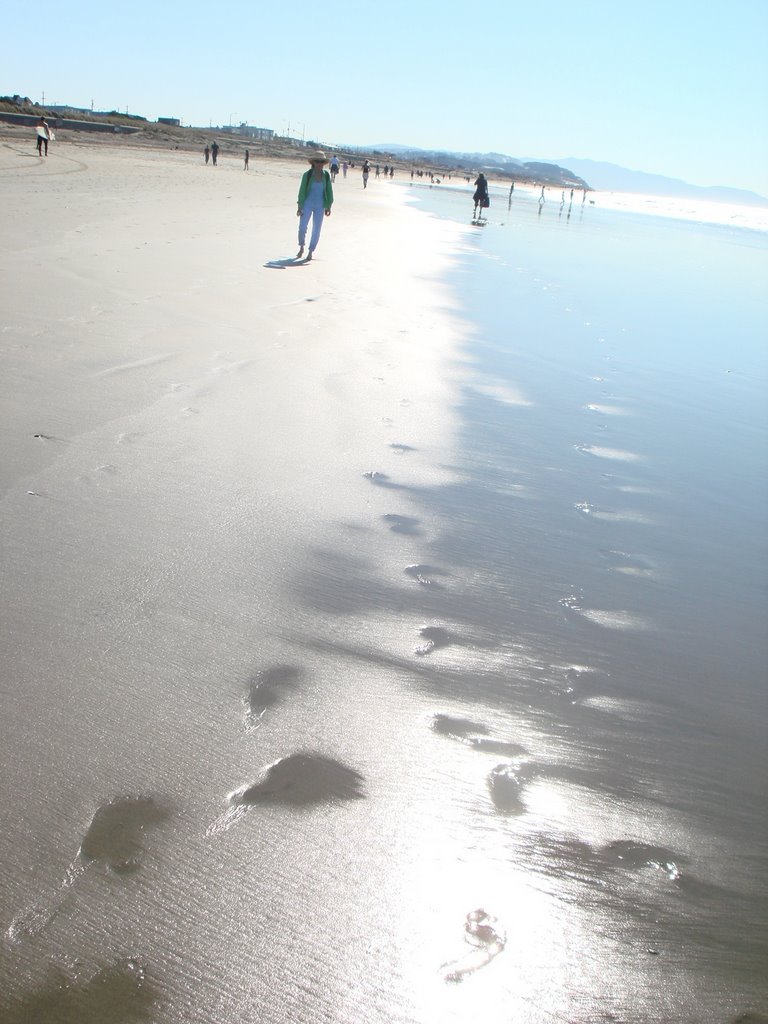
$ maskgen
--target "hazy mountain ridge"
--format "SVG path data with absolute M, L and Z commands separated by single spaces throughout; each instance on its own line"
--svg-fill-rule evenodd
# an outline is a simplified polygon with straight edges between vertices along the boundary
M 402 159 L 410 159 L 442 168 L 452 168 L 474 172 L 479 171 L 506 175 L 519 180 L 527 180 L 545 184 L 568 187 L 589 188 L 588 183 L 570 169 L 553 162 L 535 161 L 522 161 L 504 154 L 494 152 L 480 153 L 471 153 L 437 150 L 426 150 L 397 144 L 387 143 L 363 147 L 365 151 L 392 155 Z
M 761 206 L 768 206 L 768 198 L 751 191 L 721 186 L 696 186 L 682 180 L 625 168 L 611 163 L 568 157 L 556 162 L 564 164 L 589 181 L 595 190 L 637 193 L 687 199 L 693 199 Z
M 410 156 L 423 162 L 432 162 L 444 166 L 449 160 L 456 166 L 465 165 L 488 171 L 496 170 L 513 176 L 533 178 L 548 184 L 562 184 L 579 183 L 595 190 L 637 193 L 685 199 L 714 201 L 764 207 L 768 205 L 768 198 L 751 191 L 723 186 L 697 186 L 678 179 L 626 168 L 619 165 L 582 158 L 566 157 L 548 160 L 520 159 L 494 152 L 482 153 L 461 153 L 453 151 L 422 150 L 412 147 L 389 143 L 371 147 L 404 158 Z

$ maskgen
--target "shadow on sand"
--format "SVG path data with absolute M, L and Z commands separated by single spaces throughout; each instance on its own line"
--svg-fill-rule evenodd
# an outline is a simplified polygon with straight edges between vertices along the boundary
M 88 980 L 74 981 L 57 970 L 44 985 L 10 1006 L 2 1020 L 10 1024 L 137 1024 L 154 1020 L 158 992 L 146 978 L 144 968 L 134 960 L 124 960 L 103 969 Z
M 265 268 L 274 269 L 285 269 L 291 267 L 297 267 L 304 266 L 310 261 L 307 259 L 297 259 L 293 257 L 267 261 L 264 265 Z

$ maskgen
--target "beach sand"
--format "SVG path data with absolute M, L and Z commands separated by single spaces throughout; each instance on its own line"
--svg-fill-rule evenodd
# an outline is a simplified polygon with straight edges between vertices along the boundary
M 486 227 L 470 226 L 471 187 L 465 192 L 341 177 L 314 261 L 296 264 L 296 193 L 305 162 L 230 159 L 205 167 L 201 153 L 58 140 L 46 162 L 15 135 L 0 148 L 3 299 L 0 490 L 4 627 L 1 640 L 0 1021 L 159 1024 L 489 1024 L 729 1022 L 764 1013 L 765 878 L 764 608 L 764 360 L 752 325 L 765 312 L 758 287 L 762 237 L 584 206 L 572 212 L 522 189 L 511 204 L 495 193 Z

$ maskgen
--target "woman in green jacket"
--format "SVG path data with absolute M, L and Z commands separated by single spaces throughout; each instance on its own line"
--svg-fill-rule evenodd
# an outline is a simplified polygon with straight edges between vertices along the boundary
M 298 235 L 299 247 L 296 259 L 303 259 L 307 229 L 311 218 L 313 222 L 307 261 L 311 260 L 319 240 L 324 216 L 330 216 L 333 199 L 333 193 L 330 173 L 324 168 L 328 161 L 324 153 L 317 151 L 310 159 L 311 168 L 302 175 L 299 191 L 297 215 L 300 219 Z

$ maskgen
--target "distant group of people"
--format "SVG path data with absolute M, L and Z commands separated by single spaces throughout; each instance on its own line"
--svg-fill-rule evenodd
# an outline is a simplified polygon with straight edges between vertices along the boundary
M 372 166 L 367 159 L 363 161 L 362 170 L 363 189 L 367 188 L 369 178 L 372 168 L 375 174 L 375 178 L 378 179 L 382 172 L 381 165 L 377 164 Z M 389 177 L 391 180 L 394 176 L 394 166 L 384 165 L 383 170 L 383 174 L 385 178 Z
M 219 147 L 218 143 L 215 140 L 210 146 L 206 144 L 204 151 L 204 157 L 206 165 L 211 161 L 213 166 L 217 166 Z M 248 147 L 244 151 L 244 172 L 249 170 L 250 153 Z
M 210 146 L 206 144 L 204 151 L 204 155 L 206 166 L 211 160 L 213 166 L 217 166 L 219 147 L 218 143 L 214 140 Z
M 349 169 L 355 166 L 353 162 L 339 159 L 338 154 L 332 154 L 330 160 L 323 151 L 318 150 L 309 157 L 310 166 L 300 179 L 297 201 L 298 233 L 298 250 L 294 261 L 310 262 L 319 243 L 324 219 L 330 216 L 334 200 L 333 187 L 340 171 L 345 179 Z M 473 221 L 482 224 L 483 211 L 490 207 L 489 183 L 484 173 L 480 171 L 475 181 Z M 394 178 L 394 165 L 372 165 L 368 159 L 364 159 L 361 166 L 362 187 L 366 190 L 372 172 L 376 178 Z M 204 149 L 205 162 L 217 166 L 219 146 L 216 140 Z M 428 177 L 431 183 L 440 182 L 433 172 L 411 168 L 411 179 Z M 245 148 L 243 170 L 249 170 L 250 152 Z M 469 175 L 461 175 L 468 184 L 472 180 Z M 510 189 L 510 203 L 514 188 L 513 182 Z
M 413 182 L 414 177 L 423 178 L 429 178 L 431 183 L 438 182 L 439 184 L 440 178 L 436 176 L 434 172 L 418 168 L 412 168 L 410 174 L 411 179 Z M 449 172 L 443 174 L 443 177 L 447 177 L 448 181 L 452 179 L 452 174 Z M 470 179 L 468 175 L 464 179 L 469 183 Z

